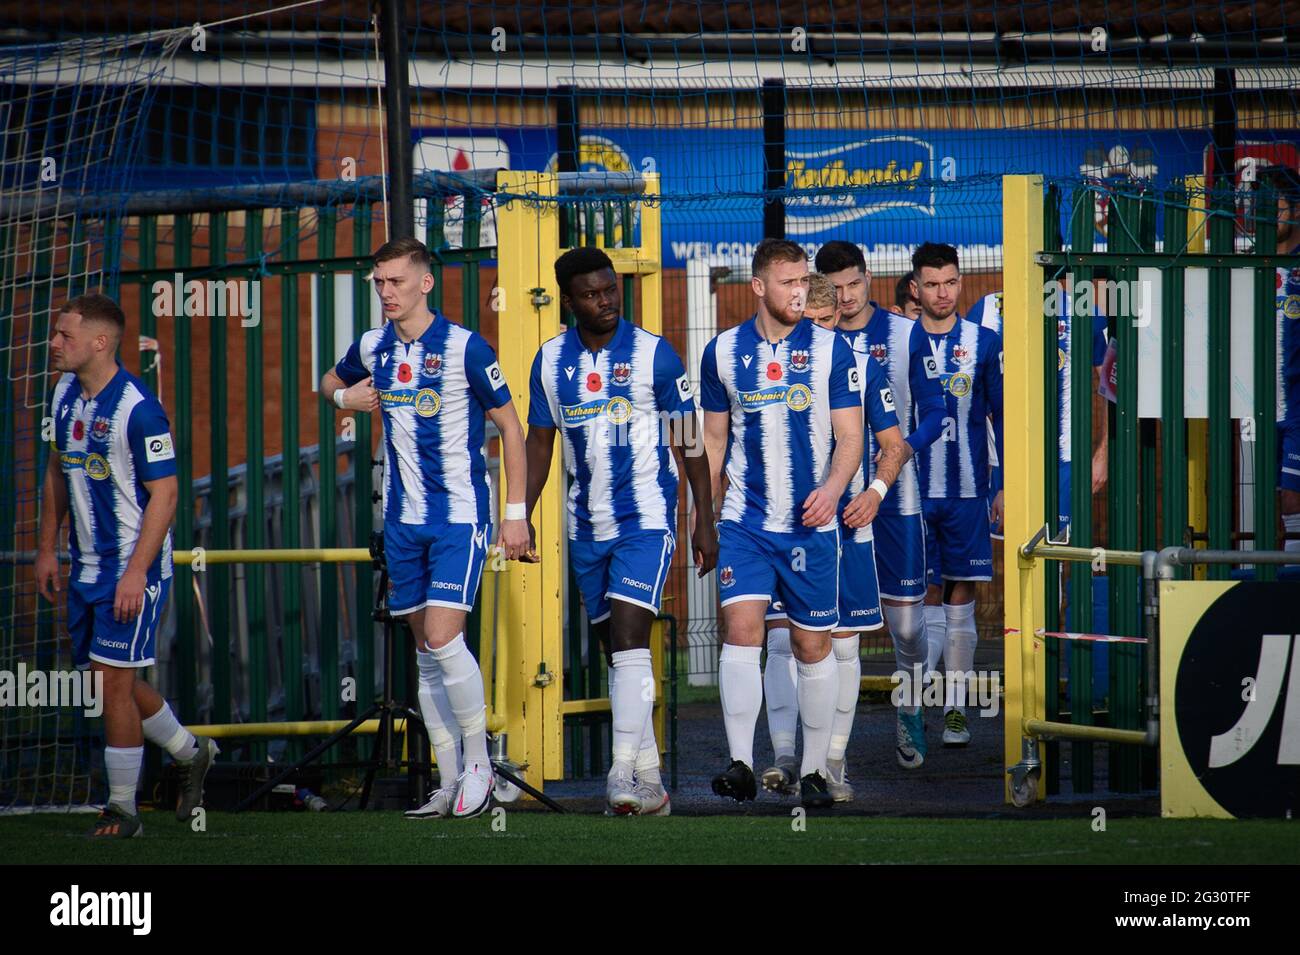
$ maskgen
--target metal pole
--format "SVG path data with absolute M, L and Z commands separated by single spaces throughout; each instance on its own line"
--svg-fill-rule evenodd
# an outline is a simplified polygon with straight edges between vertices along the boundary
M 764 205 L 764 238 L 785 238 L 785 204 L 778 194 L 785 189 L 785 85 L 782 79 L 770 79 L 764 81 L 762 94 L 764 145 L 764 188 L 771 198 Z
M 380 7 L 380 21 L 385 73 L 384 97 L 386 120 L 387 155 L 389 166 L 388 218 L 390 239 L 415 237 L 412 183 L 413 160 L 410 133 L 410 108 L 406 38 L 403 28 L 401 4 L 396 0 L 382 0 Z
M 556 99 L 557 148 L 557 171 L 562 175 L 566 173 L 576 174 L 580 167 L 581 130 L 577 89 L 571 85 L 557 88 Z M 570 247 L 578 244 L 578 239 L 569 239 L 575 229 L 577 209 L 561 205 L 559 209 L 559 228 L 562 247 Z

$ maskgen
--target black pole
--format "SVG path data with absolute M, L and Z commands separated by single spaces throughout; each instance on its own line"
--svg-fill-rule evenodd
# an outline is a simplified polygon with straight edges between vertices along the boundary
M 557 172 L 579 172 L 581 130 L 579 114 L 578 91 L 576 87 L 565 86 L 557 88 L 556 99 L 557 149 Z M 559 209 L 560 245 L 564 248 L 571 240 L 576 245 L 582 245 L 580 239 L 570 237 L 570 222 L 578 223 L 571 216 L 572 210 L 562 204 Z
M 1216 69 L 1214 73 L 1213 122 L 1213 178 L 1216 191 L 1226 189 L 1235 183 L 1235 154 L 1237 139 L 1237 119 L 1235 103 L 1235 75 L 1232 69 Z
M 764 190 L 774 196 L 785 188 L 786 182 L 785 155 L 785 82 L 779 79 L 764 80 L 762 94 L 764 145 Z M 764 203 L 764 238 L 785 238 L 785 211 L 783 199 L 774 198 Z
M 380 30 L 383 50 L 385 78 L 384 95 L 386 118 L 386 145 L 389 176 L 387 213 L 390 239 L 414 237 L 414 213 L 412 185 L 412 170 L 413 166 L 406 38 L 403 31 L 401 6 L 398 0 L 380 0 Z

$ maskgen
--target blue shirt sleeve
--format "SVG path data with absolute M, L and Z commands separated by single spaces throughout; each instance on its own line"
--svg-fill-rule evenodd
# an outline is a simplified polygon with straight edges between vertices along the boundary
M 731 412 L 730 402 L 717 370 L 716 347 L 716 337 L 707 344 L 701 360 L 700 391 L 700 404 L 705 412 Z
M 503 406 L 511 400 L 511 394 L 496 356 L 491 347 L 479 334 L 473 332 L 466 347 L 465 358 L 465 373 L 471 389 L 475 397 L 484 408 L 490 410 Z
M 349 387 L 370 377 L 370 372 L 362 362 L 360 354 L 360 341 L 351 344 L 345 355 L 336 365 L 334 369 L 336 375 Z
M 876 433 L 898 425 L 895 400 L 884 369 L 880 363 L 868 356 L 862 364 L 865 373 L 864 394 L 866 408 L 867 422 L 872 432 Z
M 989 419 L 993 424 L 996 454 L 999 462 L 1003 460 L 1004 453 L 1003 434 L 1003 387 L 1004 375 L 1003 368 L 1004 360 L 1001 340 L 990 333 L 983 345 L 988 348 L 987 359 L 984 363 L 984 386 L 989 413 Z
M 923 327 L 918 322 L 910 338 L 909 379 L 912 395 L 915 426 L 906 439 L 916 453 L 925 449 L 941 436 L 946 408 L 939 371 L 936 360 L 929 352 Z
M 654 358 L 654 388 L 658 409 L 665 412 L 685 414 L 695 412 L 695 404 L 691 386 L 682 362 L 668 341 L 661 338 L 657 346 Z
M 155 400 L 140 401 L 132 410 L 127 424 L 127 437 L 136 474 L 143 483 L 178 474 L 173 439 L 169 429 L 169 423 L 161 404 Z
M 531 367 L 529 390 L 530 394 L 528 417 L 528 425 L 533 426 L 551 428 L 556 428 L 551 412 L 548 396 L 545 389 L 542 377 L 542 351 L 538 350 Z
M 829 403 L 832 410 L 862 406 L 862 389 L 863 385 L 856 358 L 856 354 L 842 337 L 835 334 L 832 349 L 832 363 L 829 386 Z

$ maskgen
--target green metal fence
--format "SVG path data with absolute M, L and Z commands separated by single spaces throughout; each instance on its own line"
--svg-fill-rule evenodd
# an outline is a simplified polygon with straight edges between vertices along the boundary
M 1076 187 L 1067 195 L 1050 185 L 1045 198 L 1044 274 L 1047 281 L 1071 279 L 1076 289 L 1091 281 L 1108 281 L 1133 290 L 1158 282 L 1160 314 L 1140 314 L 1135 295 L 1120 296 L 1108 311 L 1108 334 L 1117 346 L 1116 401 L 1107 404 L 1108 472 L 1103 522 L 1092 522 L 1093 393 L 1089 315 L 1070 326 L 1070 543 L 1076 547 L 1140 552 L 1207 541 L 1211 549 L 1226 550 L 1245 540 L 1261 551 L 1278 548 L 1277 507 L 1275 268 L 1295 263 L 1276 254 L 1276 197 L 1264 188 L 1256 195 L 1254 249 L 1251 253 L 1234 252 L 1236 196 L 1230 189 L 1208 192 L 1193 181 L 1157 195 L 1151 191 L 1111 194 L 1105 251 L 1095 250 L 1094 205 L 1101 187 Z M 1079 640 L 1063 645 L 1053 638 L 1047 642 L 1047 720 L 1139 730 L 1145 725 L 1148 699 L 1158 688 L 1147 686 L 1146 646 L 1136 643 L 1106 643 L 1109 676 L 1105 687 L 1093 685 L 1095 643 Z M 1232 270 L 1254 269 L 1252 411 L 1239 421 L 1232 418 Z M 1138 637 L 1143 635 L 1139 567 L 1107 566 L 1109 634 Z M 1064 619 L 1059 604 L 1048 600 L 1045 630 L 1094 633 L 1093 576 L 1086 564 L 1075 564 L 1070 575 Z M 1156 787 L 1158 771 L 1155 751 L 1114 743 L 1108 747 L 1107 788 L 1116 793 L 1135 793 Z M 1057 337 L 1047 334 L 1045 352 L 1047 517 L 1052 527 L 1057 513 Z M 1159 323 L 1160 415 L 1140 417 L 1139 380 L 1151 372 L 1139 333 L 1148 322 Z M 1184 356 L 1202 348 L 1208 357 L 1208 413 L 1204 421 L 1186 418 Z M 1208 331 L 1204 340 L 1189 340 L 1185 286 L 1188 271 L 1206 270 Z M 1070 788 L 1077 794 L 1097 788 L 1094 743 L 1070 742 Z M 1233 507 L 1247 490 L 1253 494 L 1253 530 L 1234 526 Z M 1244 489 L 1233 474 L 1238 440 L 1253 467 L 1254 485 Z M 1050 742 L 1046 792 L 1059 792 L 1060 742 Z M 1198 462 L 1190 429 L 1207 428 L 1206 460 Z M 1046 593 L 1058 593 L 1059 567 L 1048 562 Z M 1260 565 L 1253 570 L 1257 579 L 1274 579 L 1276 567 Z M 1206 487 L 1189 486 L 1189 475 L 1206 473 Z M 1210 577 L 1228 577 L 1228 565 L 1210 566 Z M 1068 247 L 1059 225 L 1064 220 L 1068 230 Z M 1205 513 L 1205 526 L 1199 526 L 1194 514 Z

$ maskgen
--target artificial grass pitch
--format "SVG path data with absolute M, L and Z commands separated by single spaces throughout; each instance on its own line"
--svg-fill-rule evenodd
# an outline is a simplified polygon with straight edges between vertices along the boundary
M 84 837 L 95 817 L 87 814 L 45 814 L 0 817 L 0 839 L 6 862 L 42 863 L 253 864 L 591 863 L 608 864 L 751 864 L 792 863 L 901 864 L 1231 864 L 1294 863 L 1300 856 L 1300 826 L 1283 821 L 1170 820 L 1135 818 L 1109 819 L 1105 831 L 1094 831 L 1091 817 L 1044 819 L 944 819 L 808 816 L 798 832 L 793 819 L 779 816 L 685 816 L 637 819 L 505 809 L 502 814 L 463 821 L 411 821 L 394 812 L 208 814 L 206 832 L 194 832 L 167 812 L 144 812 L 144 835 L 133 840 L 93 841 Z

